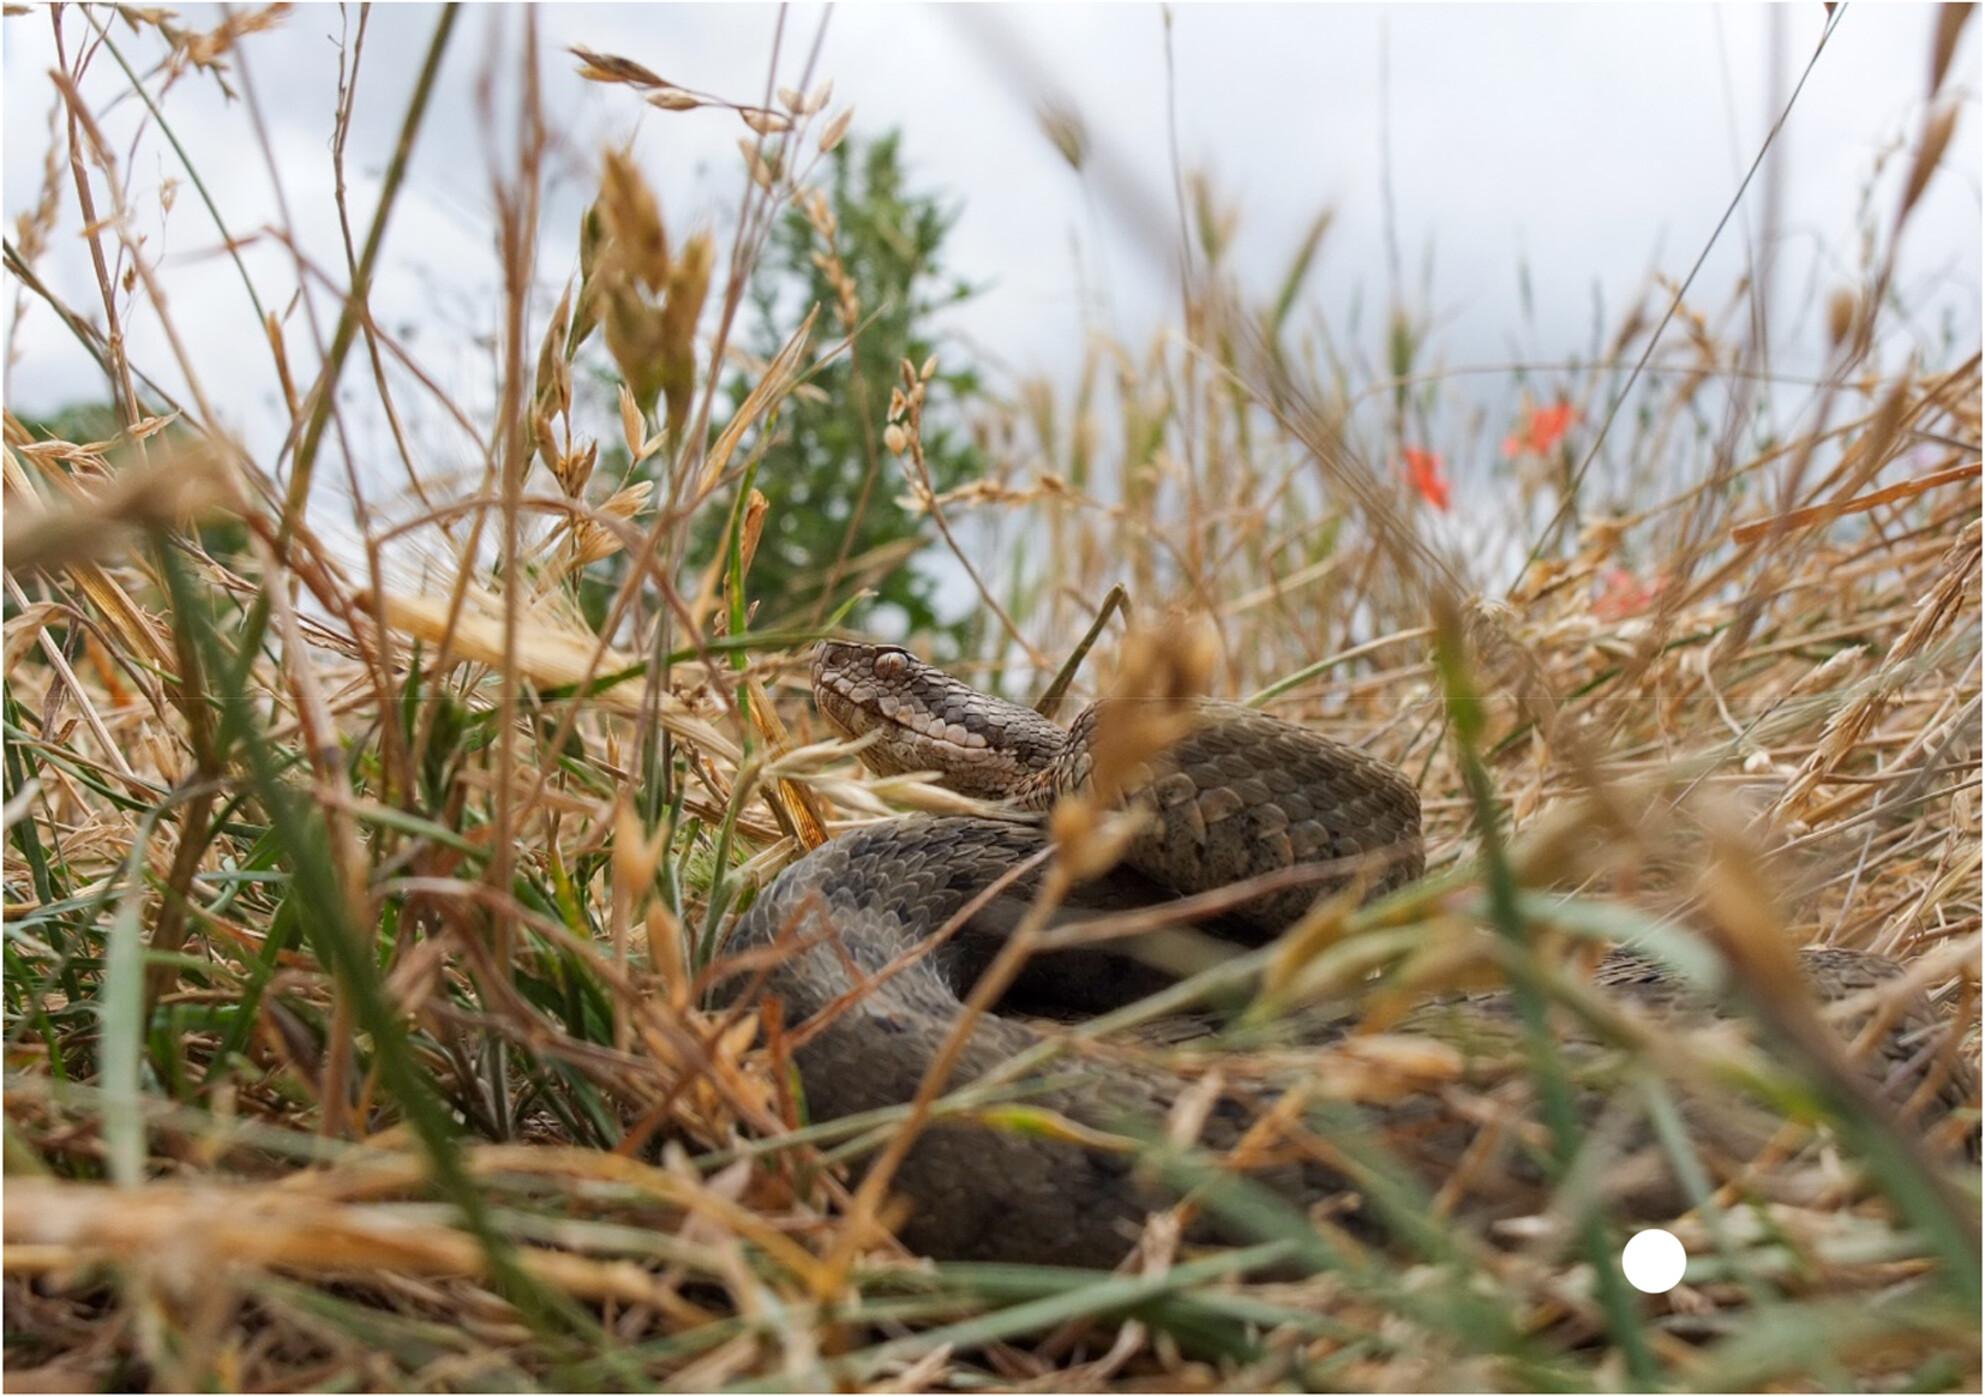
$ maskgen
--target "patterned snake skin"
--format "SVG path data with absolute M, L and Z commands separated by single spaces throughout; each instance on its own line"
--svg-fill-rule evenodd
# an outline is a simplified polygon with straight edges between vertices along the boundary
M 1117 871 L 1075 889 L 1063 919 L 1203 891 L 1301 864 L 1328 864 L 1334 879 L 1245 903 L 1220 929 L 1258 943 L 1273 937 L 1320 895 L 1361 875 L 1374 896 L 1421 875 L 1419 795 L 1405 776 L 1376 758 L 1255 710 L 1207 702 L 1135 798 L 1154 812 Z M 1041 820 L 917 816 L 860 828 L 828 842 L 786 868 L 740 922 L 731 951 L 780 947 L 766 984 L 797 1026 L 940 929 L 985 888 L 1044 848 Z M 933 1120 L 909 1151 L 890 1186 L 912 1204 L 900 1235 L 911 1249 L 936 1257 L 1110 1266 L 1126 1254 L 1148 1213 L 1177 1199 L 1124 1153 L 952 1117 Z M 1039 812 L 1088 778 L 1094 729 L 1109 705 L 1092 705 L 1066 730 L 1031 710 L 984 695 L 894 647 L 825 641 L 813 657 L 814 696 L 826 719 L 851 736 L 878 734 L 862 757 L 877 772 L 939 771 L 953 789 Z M 955 935 L 838 1011 L 796 1054 L 808 1114 L 818 1122 L 910 1101 L 954 1029 L 964 996 L 1033 900 L 1038 877 L 1019 877 Z M 1091 1129 L 1157 1128 L 1189 1084 L 1187 1078 L 1113 1057 L 1057 1060 L 1054 1085 L 1025 1099 Z M 1020 984 L 1056 1010 L 1089 1014 L 1135 1000 L 1166 981 L 1154 971 L 1122 956 L 1075 950 L 1036 960 Z M 1411 1135 L 1415 1164 L 1435 1188 L 1467 1148 L 1474 1131 L 1421 1100 L 1366 1113 Z M 945 1085 L 955 1091 L 1043 1040 L 1043 1028 L 991 1013 L 976 1024 Z M 1894 1026 L 1875 1072 L 1898 1101 L 1929 1069 L 1921 1040 L 1936 1016 L 1919 1001 Z M 1806 969 L 1824 998 L 1893 977 L 1900 967 L 1880 957 L 1836 950 L 1807 954 Z M 1623 997 L 1664 1010 L 1680 1004 L 1682 990 L 1653 964 L 1616 952 L 1596 976 Z M 1458 1012 L 1474 1030 L 1507 1029 L 1515 1017 L 1507 995 L 1473 996 L 1433 1005 L 1415 1021 L 1438 1036 Z M 1346 1179 L 1317 1163 L 1283 1161 L 1259 1178 L 1300 1204 L 1346 1193 Z M 1240 1092 L 1217 1098 L 1197 1138 L 1211 1151 L 1236 1147 L 1261 1108 Z M 1938 1096 L 1944 1110 L 1972 1096 L 1973 1079 L 1959 1072 Z M 1503 1211 L 1535 1207 L 1536 1190 L 1504 1200 Z M 1656 1190 L 1648 1205 L 1673 1203 L 1673 1190 Z

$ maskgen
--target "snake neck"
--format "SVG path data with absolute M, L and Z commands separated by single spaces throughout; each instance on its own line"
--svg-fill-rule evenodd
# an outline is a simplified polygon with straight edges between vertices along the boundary
M 1038 809 L 1051 804 L 1070 734 L 1032 709 L 981 692 L 894 646 L 823 640 L 813 658 L 813 691 L 818 708 L 831 725 L 852 738 L 874 736 L 861 755 L 865 765 L 882 775 L 935 771 L 947 787 L 966 795 Z

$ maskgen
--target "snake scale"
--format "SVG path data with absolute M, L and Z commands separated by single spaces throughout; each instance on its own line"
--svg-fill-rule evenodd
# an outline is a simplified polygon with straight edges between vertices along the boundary
M 1039 818 L 911 816 L 854 828 L 785 868 L 739 922 L 731 950 L 775 949 L 763 988 L 782 1000 L 789 1026 L 829 1010 L 795 1054 L 808 1114 L 818 1122 L 909 1102 L 951 1036 L 966 994 L 1035 898 L 1038 870 L 1014 878 L 934 950 L 906 957 L 1006 874 L 1041 853 L 1050 835 Z M 1414 784 L 1389 764 L 1302 727 L 1238 705 L 1195 701 L 1190 729 L 1156 762 L 1147 785 L 1128 794 L 1150 811 L 1117 870 L 1077 887 L 1063 909 L 1068 916 L 1218 889 L 1241 879 L 1309 863 L 1335 870 L 1332 880 L 1254 898 L 1223 919 L 1221 931 L 1259 944 L 1273 938 L 1324 892 L 1360 876 L 1372 896 L 1402 886 L 1422 873 L 1420 803 Z M 911 1249 L 934 1257 L 1108 1266 L 1123 1258 L 1147 1215 L 1178 1197 L 1123 1152 L 1059 1133 L 994 1128 L 970 1119 L 937 1116 L 914 1141 L 890 1185 L 911 1207 L 899 1234 Z M 877 773 L 937 771 L 952 789 L 1038 813 L 1085 784 L 1109 700 L 1091 706 L 1065 729 L 1030 709 L 987 696 L 897 647 L 828 640 L 813 655 L 813 695 L 827 721 L 852 737 L 873 735 L 861 758 Z M 1056 1063 L 1053 1082 L 1025 1100 L 1091 1130 L 1160 1126 L 1190 1085 L 1188 1077 L 1117 1056 Z M 1071 950 L 1031 962 L 1021 983 L 1062 1013 L 1093 1013 L 1133 1001 L 1165 981 L 1157 972 L 1119 955 Z M 1011 1014 L 987 1013 L 976 1023 L 953 1064 L 945 1089 L 957 1090 L 1041 1042 L 1049 1030 Z M 1925 1044 L 1939 1020 L 1918 995 L 1871 1058 L 1882 1089 L 1900 1101 L 1933 1070 Z M 1387 1107 L 1385 1124 L 1408 1122 L 1429 1187 L 1466 1151 L 1473 1132 L 1425 1101 Z M 1897 963 L 1864 952 L 1804 952 L 1804 969 L 1823 999 L 1876 984 L 1900 972 Z M 1260 1178 L 1298 1204 L 1356 1195 L 1327 1164 L 1285 1153 Z M 1595 978 L 1660 1011 L 1684 1002 L 1678 986 L 1650 961 L 1614 952 Z M 1212 1101 L 1196 1143 L 1219 1152 L 1239 1145 L 1262 1106 L 1231 1091 Z M 1515 1019 L 1507 994 L 1470 996 L 1461 1008 L 1470 1025 L 1507 1025 Z M 1975 1093 L 1969 1064 L 1944 1065 L 1934 1110 L 1965 1104 Z M 849 992 L 893 966 L 865 995 Z

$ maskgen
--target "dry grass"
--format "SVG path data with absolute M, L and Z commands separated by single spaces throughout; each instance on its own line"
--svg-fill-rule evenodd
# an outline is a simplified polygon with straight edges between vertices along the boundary
M 1771 1046 L 1628 1031 L 1619 1101 L 1673 1124 L 1673 1083 L 1751 1096 L 1796 1122 L 1759 1161 L 1708 1161 L 1662 1136 L 1705 1200 L 1674 1226 L 1697 1259 L 1684 1287 L 1636 1297 L 1589 1263 L 1625 1235 L 1572 1169 L 1543 1215 L 1483 1235 L 1445 1226 L 1446 1189 L 1392 1253 L 1349 1251 L 1250 1194 L 1226 1202 L 1265 1243 L 1120 1275 L 920 1262 L 849 1224 L 852 1180 L 834 1167 L 887 1141 L 893 1117 L 802 1126 L 782 1069 L 795 1027 L 757 1004 L 717 1011 L 700 993 L 735 911 L 803 847 L 880 813 L 964 803 L 918 781 L 865 777 L 804 701 L 805 630 L 751 592 L 751 552 L 780 484 L 754 475 L 779 407 L 863 320 L 853 292 L 809 314 L 742 403 L 717 393 L 749 267 L 819 151 L 848 130 L 816 80 L 739 105 L 674 86 L 626 59 L 584 54 L 588 72 L 682 119 L 743 119 L 749 190 L 730 240 L 674 241 L 638 168 L 607 160 L 600 237 L 556 312 L 535 320 L 528 290 L 571 273 L 533 260 L 546 134 L 534 84 L 513 74 L 518 138 L 497 199 L 507 274 L 501 406 L 479 482 L 393 502 L 349 471 L 364 548 L 331 549 L 306 506 L 313 469 L 348 454 L 332 382 L 373 391 L 387 417 L 460 408 L 395 400 L 384 364 L 419 365 L 354 299 L 295 364 L 273 337 L 297 429 L 281 475 L 228 439 L 194 362 L 174 402 L 122 350 L 133 294 L 172 323 L 99 117 L 65 80 L 44 207 L 7 250 L 35 334 L 76 333 L 102 362 L 124 429 L 113 442 L 41 441 L 6 419 L 6 1265 L 10 1388 L 1107 1388 L 1977 1387 L 1978 1174 L 1935 1164 L 1934 1137 L 1837 1090 L 1837 1054 L 1796 1051 L 1811 1008 L 1782 973 L 1785 947 L 1814 942 L 1886 951 L 1953 1014 L 1939 1053 L 1977 1057 L 1980 359 L 1926 364 L 1887 335 L 1889 256 L 1924 182 L 1912 176 L 1850 294 L 1831 307 L 1828 370 L 1807 386 L 1764 378 L 1744 302 L 1699 308 L 1659 287 L 1618 326 L 1605 362 L 1509 374 L 1515 473 L 1455 487 L 1476 509 L 1466 547 L 1395 466 L 1456 416 L 1421 323 L 1397 308 L 1383 369 L 1290 322 L 1311 247 L 1267 306 L 1242 295 L 1202 188 L 1195 280 L 1179 331 L 1142 350 L 1100 341 L 1077 384 L 1030 384 L 985 428 L 994 471 L 942 497 L 921 466 L 922 366 L 908 366 L 881 433 L 898 481 L 985 595 L 981 650 L 947 659 L 974 680 L 1038 694 L 1121 590 L 1134 621 L 1205 621 L 1209 685 L 1377 750 L 1420 781 L 1429 823 L 1429 880 L 1377 914 L 1330 909 L 1262 952 L 1213 964 L 1194 985 L 1255 996 L 1250 1026 L 1350 993 L 1381 1029 L 1418 994 L 1511 972 L 1576 1005 L 1573 945 L 1630 934 L 1692 972 L 1728 962 Z M 1496 1130 L 1521 1128 L 1512 1103 L 1421 1040 L 1377 1034 L 1302 1059 L 1256 1043 L 1222 1063 L 1237 1078 L 1302 1061 L 1313 1080 L 1284 1123 L 1334 1128 L 1321 1103 L 1437 1091 Z M 60 20 L 68 67 L 166 55 L 131 79 L 158 101 L 171 81 L 238 81 L 256 132 L 250 22 L 198 35 L 142 15 L 112 36 L 75 11 Z M 56 217 L 81 223 L 103 280 L 100 306 L 57 305 L 32 272 Z M 424 113 L 419 91 L 371 230 L 342 225 L 363 281 Z M 583 347 L 623 369 L 617 414 L 574 395 L 572 364 Z M 620 562 L 623 582 L 600 630 L 581 622 L 575 579 Z M 727 552 L 703 575 L 681 564 L 693 522 L 727 518 Z M 621 438 L 655 483 L 598 479 L 599 442 Z M 1937 100 L 1915 156 L 1928 177 L 1956 106 Z M 1519 1057 L 1507 1080 L 1548 1093 L 1550 1065 Z M 1214 1164 L 1174 1147 L 1152 1157 L 1201 1180 Z M 1054 1128 L 1009 1103 L 987 1128 Z M 416 582 L 395 546 L 441 561 Z M 1816 1118 L 1836 1143 L 1793 1151 Z

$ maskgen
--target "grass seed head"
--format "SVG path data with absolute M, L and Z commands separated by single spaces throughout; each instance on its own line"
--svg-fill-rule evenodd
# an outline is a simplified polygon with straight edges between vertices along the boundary
M 668 242 L 657 199 L 631 158 L 618 150 L 609 149 L 604 153 L 600 201 L 612 254 L 625 275 L 638 281 L 649 293 L 660 292 L 667 283 L 669 268 Z

